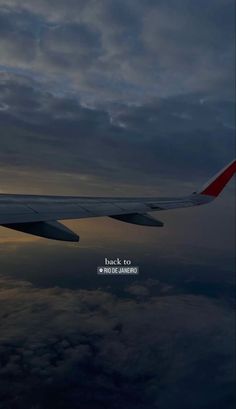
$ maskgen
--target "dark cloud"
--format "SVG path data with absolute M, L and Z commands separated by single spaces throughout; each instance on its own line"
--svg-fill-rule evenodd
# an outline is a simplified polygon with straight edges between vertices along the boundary
M 78 77 L 87 70 L 95 63 L 101 53 L 100 33 L 93 30 L 84 24 L 69 24 L 67 25 L 51 27 L 45 30 L 40 41 L 40 47 L 43 58 L 45 64 L 50 64 L 52 69 L 57 70 L 74 70 L 78 72 Z
M 34 287 L 27 282 L 20 282 L 7 279 L 3 276 L 1 280 L 1 289 L 0 298 L 2 303 L 1 314 L 1 405 L 27 409 L 35 405 L 39 408 L 49 408 L 52 404 L 60 408 L 71 407 L 102 407 L 117 408 L 123 406 L 130 408 L 139 407 L 178 408 L 181 400 L 181 408 L 214 408 L 224 402 L 226 395 L 231 409 L 232 396 L 231 383 L 234 359 L 233 330 L 234 315 L 232 311 L 220 304 L 206 298 L 186 295 L 158 297 L 154 297 L 138 302 L 133 298 L 122 299 L 100 290 L 83 290 L 41 289 Z M 203 366 L 199 367 L 199 362 L 204 362 Z M 132 289 L 129 293 L 138 293 Z
M 2 10 L 1 19 L 5 21 L 2 27 L 3 54 L 1 54 L 1 64 L 6 68 L 19 66 L 28 70 L 28 75 L 36 74 L 47 79 L 57 78 L 68 90 L 73 86 L 85 101 L 91 99 L 97 103 L 105 100 L 141 101 L 154 96 L 168 96 L 191 92 L 201 92 L 217 95 L 234 97 L 232 92 L 234 49 L 234 1 L 204 2 L 204 7 L 201 2 L 185 1 L 177 4 L 173 1 L 163 2 L 115 1 L 89 2 L 71 0 L 56 2 L 42 1 L 37 4 L 24 0 L 20 4 L 16 1 L 1 0 Z
M 100 178 L 108 182 L 116 180 L 134 183 L 139 173 L 139 184 L 146 184 L 149 177 L 150 184 L 157 184 L 157 175 L 165 172 L 166 177 L 179 179 L 183 182 L 188 181 L 188 172 L 197 170 L 202 177 L 202 181 L 232 158 L 234 147 L 234 104 L 229 101 L 212 100 L 197 94 L 153 100 L 141 106 L 126 106 L 122 104 L 114 104 L 104 107 L 93 107 L 85 105 L 75 96 L 67 95 L 59 95 L 43 89 L 39 82 L 11 74 L 2 75 L 0 101 L 2 108 L 0 113 L 2 132 L 0 161 L 7 166 L 18 166 L 23 169 L 34 169 L 53 170 L 57 172 L 67 172 L 93 178 Z

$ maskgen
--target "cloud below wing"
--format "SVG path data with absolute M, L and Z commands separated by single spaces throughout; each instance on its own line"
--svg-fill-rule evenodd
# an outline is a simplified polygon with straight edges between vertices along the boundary
M 234 349 L 232 339 L 234 316 L 232 311 L 220 304 L 201 296 L 183 295 L 156 297 L 149 297 L 147 284 L 143 283 L 140 291 L 130 288 L 128 298 L 124 299 L 112 295 L 108 292 L 99 290 L 70 290 L 57 288 L 47 289 L 36 288 L 27 282 L 6 279 L 2 275 L 0 298 L 3 305 L 1 321 L 0 350 L 4 351 L 0 372 L 1 382 L 0 392 L 9 406 L 15 398 L 6 392 L 6 380 L 9 375 L 12 380 L 11 386 L 18 389 L 20 403 L 27 394 L 31 405 L 36 403 L 47 408 L 52 398 L 55 403 L 76 405 L 77 400 L 84 405 L 106 403 L 112 408 L 129 402 L 130 408 L 136 407 L 143 408 L 145 404 L 156 405 L 164 409 L 176 406 L 177 399 L 188 377 L 190 385 L 191 393 L 185 393 L 184 409 L 194 408 L 193 402 L 213 404 L 216 398 L 221 399 L 222 393 L 212 394 L 211 389 L 228 392 L 227 381 L 231 379 Z M 199 359 L 205 362 L 206 372 L 199 374 Z M 22 385 L 20 390 L 18 385 L 19 378 Z M 214 374 L 218 367 L 217 380 Z M 60 384 L 64 386 L 60 393 Z M 202 386 L 207 382 L 207 389 Z M 89 382 L 85 381 L 89 374 Z M 139 396 L 139 402 L 135 399 Z

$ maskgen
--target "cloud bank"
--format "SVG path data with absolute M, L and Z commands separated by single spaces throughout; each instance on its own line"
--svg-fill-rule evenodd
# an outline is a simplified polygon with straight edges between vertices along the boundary
M 10 73 L 4 73 L 0 81 L 0 111 L 1 123 L 0 158 L 3 169 L 17 169 L 30 173 L 33 169 L 36 174 L 49 171 L 79 176 L 81 182 L 101 185 L 102 181 L 109 186 L 123 183 L 146 185 L 148 180 L 151 185 L 162 186 L 162 182 L 158 175 L 193 183 L 195 172 L 200 184 L 214 172 L 224 166 L 227 161 L 232 159 L 235 144 L 234 131 L 234 102 L 225 100 L 205 100 L 196 94 L 157 99 L 140 106 L 113 103 L 108 106 L 93 107 L 85 105 L 74 95 L 61 95 L 44 89 L 38 81 Z
M 58 288 L 40 289 L 27 282 L 8 279 L 2 276 L 0 298 L 1 306 L 1 335 L 0 339 L 1 363 L 0 369 L 1 385 L 0 390 L 2 407 L 23 408 L 48 408 L 53 405 L 59 408 L 74 407 L 102 407 L 117 408 L 122 406 L 133 408 L 157 407 L 162 409 L 179 408 L 179 399 L 183 408 L 214 408 L 224 402 L 226 394 L 231 402 L 233 386 L 231 382 L 234 362 L 234 340 L 233 329 L 234 315 L 232 310 L 217 301 L 210 300 L 203 296 L 185 295 L 170 295 L 163 285 L 163 296 L 150 296 L 149 291 L 157 283 L 152 280 L 127 288 L 127 298 L 121 298 L 102 290 L 70 290 Z
M 92 0 L 86 1 L 41 1 L 36 3 L 26 0 L 21 1 L 1 0 L 1 42 L 2 50 L 0 63 L 4 69 L 25 72 L 25 75 L 35 76 L 49 83 L 55 82 L 62 92 L 73 89 L 86 101 L 101 102 L 114 100 L 119 101 L 141 102 L 153 96 L 164 97 L 188 93 L 199 92 L 212 95 L 233 96 L 232 86 L 234 73 L 234 0 L 200 1 L 183 1 L 177 4 L 174 0 L 164 1 L 112 1 L 106 0 L 99 2 Z

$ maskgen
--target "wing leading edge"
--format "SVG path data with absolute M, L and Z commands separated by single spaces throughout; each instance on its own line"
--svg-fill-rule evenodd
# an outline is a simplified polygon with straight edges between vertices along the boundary
M 124 222 L 145 226 L 162 226 L 163 223 L 151 217 L 148 213 L 153 211 L 168 210 L 202 205 L 208 203 L 216 198 L 231 178 L 236 171 L 236 160 L 234 160 L 218 173 L 200 190 L 186 197 L 174 198 L 122 198 L 55 196 L 10 195 L 0 194 L 0 225 L 13 229 L 27 233 L 58 240 L 75 241 L 80 240 L 78 236 L 56 220 L 77 219 L 104 216 L 108 216 Z

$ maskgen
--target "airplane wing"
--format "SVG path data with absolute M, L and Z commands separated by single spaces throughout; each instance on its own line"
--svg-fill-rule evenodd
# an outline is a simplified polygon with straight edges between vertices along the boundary
M 163 223 L 149 215 L 150 212 L 155 211 L 166 210 L 189 207 L 201 205 L 208 203 L 217 197 L 236 171 L 236 160 L 234 160 L 223 169 L 197 192 L 185 197 L 173 198 L 143 198 L 93 197 L 55 196 L 21 195 L 14 195 L 0 194 L 0 225 L 9 228 L 31 234 L 56 240 L 71 241 L 79 241 L 79 236 L 62 224 L 57 220 L 75 219 L 105 216 L 111 217 L 120 221 L 145 226 L 163 226 Z

